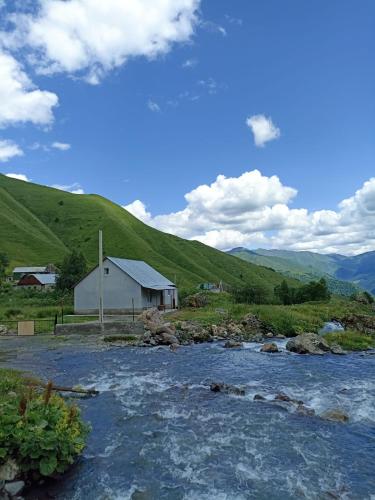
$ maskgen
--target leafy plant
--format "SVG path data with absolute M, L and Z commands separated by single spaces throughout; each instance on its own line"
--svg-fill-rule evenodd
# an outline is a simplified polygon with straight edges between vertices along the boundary
M 71 465 L 82 451 L 85 445 L 85 439 L 89 430 L 88 426 L 82 421 L 79 410 L 76 406 L 67 404 L 64 399 L 52 392 L 52 385 L 48 384 L 46 389 L 43 393 L 25 385 L 25 382 L 19 374 L 8 371 L 1 371 L 2 380 L 0 386 L 0 464 L 10 458 L 15 459 L 21 469 L 25 473 L 37 471 L 44 476 L 50 476 L 56 473 L 62 473 Z

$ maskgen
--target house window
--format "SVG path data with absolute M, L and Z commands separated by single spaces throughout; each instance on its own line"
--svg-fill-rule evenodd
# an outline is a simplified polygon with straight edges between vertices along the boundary
M 110 268 L 106 267 L 104 269 L 104 275 L 109 275 L 109 269 Z

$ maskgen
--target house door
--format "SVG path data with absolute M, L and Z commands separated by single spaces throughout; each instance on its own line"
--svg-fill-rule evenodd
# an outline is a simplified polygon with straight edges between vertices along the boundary
M 164 305 L 164 293 L 162 290 L 161 293 L 160 305 Z

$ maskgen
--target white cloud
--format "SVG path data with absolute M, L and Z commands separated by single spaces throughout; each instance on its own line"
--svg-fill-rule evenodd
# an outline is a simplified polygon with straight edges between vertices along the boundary
M 8 177 L 27 182 L 28 182 L 32 181 L 24 174 L 16 173 L 6 173 L 8 174 L 4 174 Z
M 24 154 L 22 150 L 17 144 L 10 140 L 0 140 L 0 162 L 6 162 L 12 158 L 14 157 L 21 156 Z
M 53 142 L 51 145 L 52 148 L 57 149 L 61 151 L 66 151 L 70 149 L 71 149 L 71 145 L 67 143 L 57 142 Z
M 375 178 L 370 179 L 350 197 L 342 201 L 336 210 L 319 210 L 311 212 L 304 208 L 291 208 L 290 205 L 297 195 L 297 190 L 282 184 L 279 178 L 275 176 L 268 177 L 255 170 L 233 178 L 228 178 L 220 174 L 211 185 L 201 185 L 185 195 L 186 205 L 183 210 L 166 214 L 152 216 L 142 201 L 138 200 L 124 207 L 146 223 L 163 231 L 190 239 L 198 240 L 206 244 L 225 250 L 236 246 L 282 248 L 332 253 L 353 254 L 366 251 L 375 250 Z
M 239 26 L 242 26 L 243 24 L 243 20 L 240 18 L 233 17 L 230 15 L 226 14 L 225 17 L 227 21 L 231 24 Z
M 220 33 L 224 38 L 227 34 L 226 29 L 222 26 L 214 22 L 210 21 L 201 21 L 200 23 L 200 27 L 205 30 L 212 33 Z
M 83 189 L 80 185 L 79 183 L 74 183 L 70 185 L 66 185 L 54 184 L 49 187 L 51 187 L 57 189 L 75 194 L 84 194 L 84 190 Z
M 148 100 L 147 105 L 148 109 L 153 112 L 160 112 L 161 110 L 160 106 L 154 101 L 150 100 Z
M 40 73 L 50 74 L 58 72 L 66 72 L 71 74 L 83 72 L 88 83 L 97 84 L 107 72 L 126 63 L 130 58 L 140 56 L 151 58 L 167 53 L 174 43 L 188 41 L 193 34 L 198 19 L 197 12 L 201 0 L 134 0 L 130 1 L 118 0 L 43 0 L 38 11 L 33 14 L 14 14 L 10 20 L 15 24 L 15 30 L 11 33 L 3 34 L 3 43 L 13 48 L 26 44 L 32 51 L 31 61 Z
M 146 205 L 145 207 L 144 203 L 139 200 L 136 200 L 130 204 L 123 207 L 126 210 L 143 222 L 147 223 L 151 221 L 151 214 L 146 209 Z
M 268 118 L 261 114 L 259 115 L 254 115 L 246 119 L 247 126 L 251 129 L 254 137 L 254 142 L 257 147 L 264 147 L 265 143 L 271 141 L 280 137 L 280 129 L 274 125 L 270 117 Z
M 19 123 L 30 122 L 40 125 L 50 125 L 53 121 L 53 109 L 58 103 L 58 98 L 54 93 L 37 89 L 23 70 L 21 66 L 11 55 L 0 51 L 0 127 L 12 125 Z
M 198 60 L 193 58 L 192 59 L 188 59 L 183 62 L 182 64 L 182 68 L 189 69 L 194 67 L 198 64 Z

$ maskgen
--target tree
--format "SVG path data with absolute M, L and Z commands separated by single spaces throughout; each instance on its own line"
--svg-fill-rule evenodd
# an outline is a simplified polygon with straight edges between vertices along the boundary
M 283 305 L 289 305 L 293 303 L 293 289 L 289 288 L 288 283 L 284 279 L 281 284 L 275 287 L 274 291 L 275 295 L 279 298 Z
M 7 268 L 9 264 L 9 260 L 7 254 L 0 252 L 0 280 L 5 277 L 6 269 Z
M 267 291 L 264 287 L 260 286 L 252 286 L 246 285 L 246 286 L 232 290 L 232 294 L 233 298 L 236 303 L 255 304 L 261 304 L 268 303 L 269 299 Z
M 331 295 L 328 289 L 326 279 L 322 278 L 318 281 L 312 281 L 296 290 L 296 303 L 301 303 L 309 301 L 322 301 L 330 299 Z
M 73 250 L 70 254 L 65 257 L 62 263 L 59 267 L 60 271 L 56 284 L 56 289 L 63 291 L 68 291 L 72 290 L 74 286 L 85 274 L 87 270 L 87 263 L 84 255 L 80 252 Z

